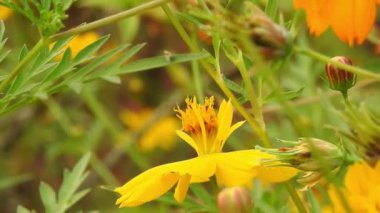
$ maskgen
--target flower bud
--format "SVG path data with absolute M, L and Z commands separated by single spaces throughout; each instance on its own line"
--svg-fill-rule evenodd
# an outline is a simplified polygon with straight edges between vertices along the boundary
M 229 187 L 231 188 L 226 188 L 221 191 L 218 195 L 218 208 L 220 213 L 248 213 L 252 212 L 253 206 L 250 193 L 246 188 L 240 187 Z
M 280 140 L 281 142 L 296 145 L 292 147 L 281 147 L 277 149 L 269 149 L 258 147 L 263 151 L 267 152 L 267 153 L 276 155 L 280 161 L 301 170 L 306 171 L 317 171 L 328 168 L 329 169 L 333 169 L 339 167 L 343 162 L 343 153 L 337 146 L 333 144 L 320 139 L 314 138 L 301 138 L 297 141 L 286 141 Z
M 339 68 L 329 63 L 325 66 L 325 72 L 331 89 L 339 91 L 346 93 L 348 89 L 349 89 L 355 85 L 356 81 L 356 75 L 341 68 Z M 352 61 L 348 58 L 344 56 L 337 56 L 330 59 L 339 62 L 344 64 L 351 65 L 352 65 Z
M 251 10 L 250 14 L 246 20 L 246 24 L 250 33 L 251 39 L 257 47 L 261 55 L 266 59 L 271 59 L 284 54 L 287 50 L 290 40 L 290 35 L 285 28 L 275 23 L 259 8 L 252 4 L 246 4 Z
M 337 146 L 333 144 L 320 139 L 312 138 L 299 138 L 300 145 L 292 148 L 299 151 L 296 155 L 293 161 L 293 164 L 298 165 L 299 169 L 307 171 L 312 171 L 321 170 L 322 166 L 326 166 L 334 168 L 338 167 L 342 164 L 342 160 L 343 154 Z M 320 165 L 322 164 L 328 164 L 326 165 Z
M 334 171 L 335 171 L 343 165 L 345 158 L 344 154 L 340 148 L 333 144 L 323 140 L 315 138 L 301 138 L 297 141 L 287 141 L 279 140 L 286 144 L 291 144 L 294 146 L 288 147 L 281 147 L 277 149 L 269 149 L 256 146 L 256 149 L 259 149 L 263 151 L 277 156 L 276 163 L 278 166 L 278 160 L 283 165 L 290 166 L 299 169 L 301 176 L 297 177 L 297 182 L 305 186 L 302 190 L 310 188 L 320 181 L 323 176 Z M 263 162 L 270 166 L 273 162 L 273 160 L 268 160 L 267 162 Z

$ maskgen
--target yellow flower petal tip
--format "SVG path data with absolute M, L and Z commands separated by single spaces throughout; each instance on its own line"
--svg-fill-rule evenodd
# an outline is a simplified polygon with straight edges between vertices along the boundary
M 328 1 L 322 0 L 294 0 L 294 7 L 297 9 L 303 8 L 306 13 L 307 23 L 311 33 L 316 34 L 317 36 L 324 32 L 329 26 L 331 26 L 336 35 L 343 41 L 347 43 L 351 46 L 355 43 L 359 44 L 363 43 L 367 35 L 370 31 L 375 21 L 376 13 L 376 4 L 380 2 L 376 0 L 332 0 Z

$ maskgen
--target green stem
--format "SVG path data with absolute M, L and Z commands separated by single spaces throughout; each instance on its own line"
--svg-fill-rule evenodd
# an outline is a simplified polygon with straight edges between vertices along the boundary
M 51 99 L 48 99 L 43 102 L 46 104 L 50 111 L 57 120 L 59 124 L 60 124 L 62 128 L 66 133 L 67 135 L 71 135 L 72 137 L 72 132 L 71 130 L 73 125 L 72 124 L 72 123 L 68 117 L 64 112 L 62 109 L 62 108 L 55 100 Z
M 265 125 L 262 112 L 262 109 L 258 102 L 258 97 L 256 93 L 251 79 L 244 63 L 244 61 L 242 56 L 242 54 L 236 62 L 235 62 L 238 69 L 242 77 L 250 103 L 251 104 L 252 112 L 255 118 L 256 122 L 260 125 L 261 129 L 265 130 Z
M 104 106 L 99 101 L 95 95 L 94 92 L 87 89 L 83 89 L 82 96 L 85 101 L 87 105 L 97 118 L 102 121 L 102 122 L 106 128 L 107 128 L 114 138 L 117 138 L 122 130 L 123 129 L 113 117 L 108 112 Z
M 95 97 L 94 92 L 88 90 L 84 90 L 82 94 L 85 101 L 90 109 L 99 120 L 101 120 L 107 129 L 112 135 L 115 140 L 121 135 L 122 128 L 118 123 L 108 112 L 101 102 Z M 144 157 L 140 156 L 138 152 L 135 150 L 133 146 L 129 145 L 125 146 L 125 150 L 130 158 L 139 166 L 139 168 L 143 169 L 147 168 L 149 164 L 148 163 Z
M 67 37 L 78 34 L 96 29 L 100 27 L 106 26 L 110 24 L 121 20 L 126 18 L 140 13 L 150 9 L 153 8 L 157 7 L 169 1 L 170 0 L 154 0 L 147 3 L 138 6 L 128 10 L 118 13 L 96 21 L 92 22 L 88 24 L 82 25 L 72 29 L 56 34 L 51 37 L 53 41 L 57 40 L 61 38 Z
M 224 83 L 224 81 L 220 73 L 215 72 L 215 70 L 206 60 L 200 60 L 202 66 L 208 73 L 223 92 L 227 97 L 229 97 L 232 103 L 240 114 L 244 117 L 251 126 L 265 147 L 270 147 L 269 139 L 266 133 L 260 126 L 252 116 L 248 113 L 235 96 L 232 92 Z M 162 7 L 172 24 L 191 51 L 195 52 L 199 52 L 200 48 L 195 44 L 194 44 L 189 36 L 177 18 L 165 3 Z
M 97 155 L 93 155 L 90 162 L 92 167 L 97 173 L 105 182 L 106 184 L 115 186 L 120 185 L 120 182 L 119 182 L 108 168 L 107 165 L 104 164 L 102 160 L 99 159 Z
M 195 86 L 195 90 L 197 95 L 198 100 L 203 100 L 204 98 L 204 92 L 202 84 L 202 79 L 200 75 L 200 69 L 198 61 L 195 61 L 195 60 L 191 62 L 191 66 L 192 70 L 193 78 Z
M 313 50 L 309 49 L 302 48 L 295 46 L 294 49 L 295 51 L 306 55 L 323 62 L 331 64 L 337 67 L 353 73 L 359 75 L 375 79 L 380 80 L 380 74 L 375 73 L 365 69 L 346 64 L 341 63 L 337 61 L 331 60 L 331 58 L 325 55 L 319 53 Z
M 175 29 L 176 29 L 180 36 L 184 41 L 190 49 L 191 51 L 195 52 L 199 52 L 200 50 L 198 46 L 194 44 L 192 40 L 185 30 L 182 26 L 178 19 L 172 11 L 167 4 L 163 4 L 165 5 L 162 5 L 162 8 L 166 14 L 173 25 Z
M 285 184 L 285 185 L 297 208 L 300 213 L 307 213 L 307 211 L 296 191 L 292 185 L 288 182 L 286 183 Z
M 204 93 L 202 79 L 200 73 L 200 69 L 198 61 L 194 60 L 192 61 L 191 62 L 191 66 L 193 77 L 194 84 L 195 88 L 195 90 L 198 100 L 203 100 L 204 98 Z M 196 42 L 196 34 L 194 33 L 192 34 L 193 42 Z
M 8 88 L 12 82 L 22 70 L 22 68 L 36 56 L 40 51 L 49 41 L 48 39 L 46 40 L 42 39 L 38 41 L 38 42 L 17 65 L 3 81 L 1 82 L 0 87 L 0 94 L 2 94 L 3 96 L 4 93 Z
M 71 121 L 70 121 L 69 117 L 67 117 L 62 108 L 57 102 L 52 99 L 49 99 L 44 102 L 48 107 L 49 109 L 56 118 L 64 130 L 65 130 L 68 135 L 72 135 L 71 127 L 73 126 Z M 94 169 L 97 173 L 107 184 L 112 185 L 118 185 L 120 184 L 117 180 L 112 174 L 112 173 L 105 164 L 101 161 L 99 159 L 96 155 L 92 155 L 91 160 L 91 164 Z

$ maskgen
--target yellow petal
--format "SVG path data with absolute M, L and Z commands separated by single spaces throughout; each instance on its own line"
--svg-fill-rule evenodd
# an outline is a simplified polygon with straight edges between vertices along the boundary
M 233 110 L 230 101 L 226 102 L 227 101 L 223 100 L 219 108 L 218 115 L 217 114 L 218 124 L 218 129 L 216 138 L 218 142 L 221 141 L 225 141 L 227 137 L 228 131 L 231 125 L 233 114 Z
M 288 180 L 292 178 L 296 175 L 297 175 L 298 171 L 297 169 L 289 167 L 276 166 L 266 167 L 262 166 L 258 168 L 258 173 L 257 178 L 258 178 L 264 182 L 268 182 L 273 183 L 283 182 Z
M 159 166 L 146 171 L 139 175 L 134 178 L 123 186 L 114 190 L 122 195 L 116 202 L 117 205 L 120 204 L 120 207 L 128 207 L 137 206 L 155 199 L 159 197 L 171 189 L 178 180 L 179 175 L 168 170 L 168 166 L 171 164 L 167 164 L 165 165 Z
M 354 42 L 361 43 L 364 41 L 367 35 L 372 28 L 375 21 L 376 13 L 376 0 L 334 0 L 335 4 L 335 8 L 330 13 L 332 19 L 331 24 L 334 31 L 338 36 L 342 40 L 349 43 L 350 46 L 352 46 Z
M 130 207 L 140 205 L 158 198 L 172 188 L 177 181 L 181 181 L 177 187 L 176 199 L 183 200 L 187 191 L 186 186 L 188 181 L 193 182 L 203 182 L 208 181 L 210 177 L 214 175 L 216 168 L 215 161 L 207 156 L 203 156 L 187 160 L 163 165 L 155 167 L 144 172 L 134 178 L 122 186 L 114 190 L 122 196 L 117 200 L 116 204 L 120 204 L 120 207 Z
M 380 180 L 376 177 L 378 177 L 374 171 L 367 163 L 362 162 L 360 163 L 356 163 L 349 167 L 348 171 L 345 178 L 345 185 L 348 191 L 352 194 L 360 195 L 363 196 L 367 195 L 371 188 L 372 190 L 373 185 L 376 181 L 380 183 Z
M 175 190 L 174 198 L 175 198 L 177 202 L 182 202 L 184 199 L 187 193 L 190 183 L 191 176 L 187 174 L 182 176 L 181 176 L 178 182 L 177 186 Z
M 194 139 L 184 132 L 179 130 L 176 130 L 176 134 L 187 143 L 199 154 L 199 150 L 198 149 L 195 141 L 194 140 Z
M 203 182 L 208 181 L 210 177 L 214 175 L 216 168 L 216 164 L 214 159 L 209 157 L 208 155 L 204 155 L 206 156 L 202 156 L 194 158 L 189 160 L 177 162 L 176 166 L 176 170 L 179 174 L 181 176 L 188 174 L 191 176 L 191 183 L 198 182 Z
M 146 177 L 144 181 L 137 185 L 129 191 L 124 194 L 117 200 L 116 204 L 120 204 L 120 207 L 131 207 L 140 205 L 147 202 L 151 201 L 159 197 L 165 193 L 172 188 L 179 178 L 178 174 L 172 173 L 165 173 L 158 176 L 150 177 Z
M 230 186 L 249 185 L 254 177 L 257 175 L 256 167 L 260 164 L 261 159 L 262 159 L 269 155 L 256 150 L 242 150 L 244 151 L 239 151 L 224 153 L 219 153 L 211 155 L 215 160 L 217 164 L 216 172 L 215 173 L 218 184 L 223 185 L 230 187 Z
M 230 138 L 228 137 L 238 128 L 245 123 L 245 121 L 241 121 L 236 123 L 231 127 L 230 126 L 229 130 L 226 131 L 227 134 L 225 136 L 226 138 Z M 226 141 L 224 140 L 221 146 L 223 147 Z

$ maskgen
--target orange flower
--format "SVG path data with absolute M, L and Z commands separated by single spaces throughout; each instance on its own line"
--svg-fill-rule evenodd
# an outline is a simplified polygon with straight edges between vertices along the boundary
M 307 18 L 307 22 L 310 32 L 318 36 L 326 30 L 330 26 L 331 26 L 336 35 L 343 41 L 348 43 L 351 47 L 355 43 L 360 44 L 364 41 L 367 35 L 370 31 L 374 23 L 376 15 L 376 3 L 380 3 L 380 0 L 294 0 L 294 7 L 297 9 L 301 8 L 305 10 Z

